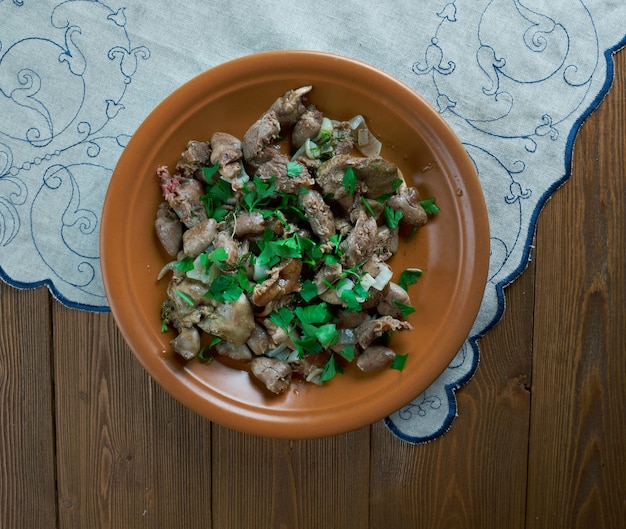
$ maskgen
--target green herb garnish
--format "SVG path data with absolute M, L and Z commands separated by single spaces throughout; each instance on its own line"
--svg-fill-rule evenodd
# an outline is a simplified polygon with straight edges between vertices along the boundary
M 399 308 L 403 317 L 404 318 L 405 318 L 416 311 L 416 310 L 413 306 L 406 304 L 404 304 L 396 300 L 394 300 L 394 304 Z
M 278 326 L 285 330 L 288 330 L 289 326 L 295 317 L 294 313 L 285 307 L 281 307 L 278 311 L 274 311 L 269 315 L 269 319 Z
M 208 256 L 212 263 L 218 266 L 226 260 L 227 260 L 229 256 L 225 248 L 219 247 L 213 250 L 209 256 Z
M 375 217 L 376 215 L 374 211 L 369 203 L 365 197 L 361 196 L 360 199 L 363 205 L 368 212 L 372 217 Z
M 391 369 L 395 369 L 401 371 L 403 370 L 407 360 L 408 356 L 407 354 L 403 355 L 396 354 L 396 355 L 393 361 L 390 366 Z
M 318 288 L 315 282 L 311 280 L 305 280 L 302 284 L 300 292 L 300 296 L 305 302 L 309 302 L 318 295 Z
M 334 377 L 338 373 L 343 373 L 340 367 L 337 363 L 334 355 L 331 355 L 329 359 L 324 366 L 323 371 L 321 375 L 321 381 L 327 381 Z
M 414 269 L 407 269 L 402 272 L 399 279 L 398 284 L 401 287 L 405 290 L 408 290 L 409 285 L 416 283 L 422 275 L 424 273 L 419 269 L 412 268 Z
M 252 184 L 245 188 L 243 199 L 248 208 L 249 211 L 259 211 L 269 204 L 275 193 L 275 186 L 272 184 L 273 178 L 266 182 L 257 176 L 253 178 Z
M 432 215 L 436 214 L 440 212 L 440 209 L 435 202 L 435 201 L 434 197 L 433 199 L 429 199 L 421 201 L 420 200 L 420 204 L 424 210 L 428 215 Z
M 182 259 L 181 260 L 176 262 L 174 266 L 179 270 L 184 273 L 188 272 L 194 269 L 194 260 L 190 257 L 187 256 Z
M 349 345 L 345 347 L 339 352 L 339 353 L 346 361 L 351 362 L 355 359 L 356 355 L 354 346 L 350 345 Z
M 218 277 L 213 280 L 204 296 L 220 302 L 234 302 L 240 297 L 244 290 L 240 287 L 238 275 L 225 274 Z
M 175 292 L 187 305 L 194 307 L 195 303 L 187 294 L 182 291 L 177 289 Z
M 351 195 L 355 193 L 356 187 L 356 183 L 357 179 L 353 168 L 349 166 L 345 171 L 344 175 L 342 180 L 343 186 L 347 192 Z
M 403 216 L 402 210 L 395 210 L 389 206 L 384 206 L 383 212 L 387 225 L 392 229 L 396 228 L 399 224 L 400 221 Z
M 338 332 L 334 323 L 327 323 L 317 328 L 315 336 L 324 348 L 330 347 L 336 344 L 338 340 L 339 336 Z
M 289 161 L 286 166 L 287 174 L 290 177 L 296 177 L 300 175 L 302 173 L 303 167 L 299 162 L 293 161 Z
M 202 167 L 201 169 L 203 173 L 205 181 L 209 184 L 211 183 L 215 174 L 218 173 L 219 167 L 219 163 L 216 163 L 215 165 L 207 167 Z
M 233 197 L 233 193 L 230 183 L 221 178 L 220 178 L 213 184 L 207 185 L 205 195 L 200 197 L 201 202 L 204 204 L 208 217 L 214 219 L 218 222 L 224 220 L 230 211 L 230 210 L 224 207 L 224 204 Z

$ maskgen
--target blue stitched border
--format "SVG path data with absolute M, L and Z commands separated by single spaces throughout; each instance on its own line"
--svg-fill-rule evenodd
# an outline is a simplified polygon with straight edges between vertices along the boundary
M 612 85 L 614 78 L 614 65 L 613 54 L 626 46 L 626 34 L 619 43 L 604 51 L 607 67 L 605 83 L 594 100 L 575 122 L 570 130 L 566 144 L 565 157 L 565 171 L 564 176 L 553 184 L 541 197 L 531 217 L 521 263 L 512 273 L 496 285 L 498 309 L 492 321 L 481 334 L 469 337 L 468 341 L 474 352 L 474 359 L 470 370 L 467 375 L 455 383 L 446 385 L 445 390 L 450 404 L 448 413 L 441 427 L 430 435 L 424 437 L 407 435 L 400 431 L 388 417 L 384 419 L 384 423 L 395 436 L 411 444 L 418 444 L 427 443 L 436 439 L 448 431 L 457 415 L 458 406 L 455 392 L 472 379 L 480 361 L 480 353 L 477 341 L 498 323 L 504 314 L 505 304 L 504 288 L 510 284 L 521 275 L 528 265 L 530 258 L 530 253 L 536 230 L 538 218 L 543 208 L 554 192 L 571 178 L 572 170 L 573 150 L 576 137 L 581 126 L 589 116 L 600 104 L 606 96 Z
M 77 303 L 70 300 L 61 294 L 54 285 L 54 283 L 49 279 L 31 283 L 20 282 L 13 279 L 5 273 L 4 269 L 0 266 L 0 279 L 12 287 L 19 289 L 35 289 L 43 286 L 47 287 L 52 296 L 64 305 L 69 308 L 93 312 L 110 312 L 110 308 L 107 306 L 100 306 Z

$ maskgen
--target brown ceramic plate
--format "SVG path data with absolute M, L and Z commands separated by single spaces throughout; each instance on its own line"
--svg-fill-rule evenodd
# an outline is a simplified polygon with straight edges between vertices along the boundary
M 101 235 L 101 261 L 105 287 L 113 316 L 135 356 L 154 379 L 177 400 L 204 417 L 239 431 L 277 438 L 311 438 L 347 432 L 372 423 L 396 411 L 426 389 L 447 366 L 466 339 L 478 311 L 486 283 L 489 257 L 489 231 L 484 197 L 472 163 L 456 136 L 434 109 L 410 88 L 375 68 L 351 59 L 317 52 L 281 51 L 248 56 L 214 67 L 178 89 L 150 114 L 126 147 L 112 177 L 104 206 Z M 161 196 L 154 169 L 161 164 L 174 165 L 189 139 L 207 140 L 218 129 L 242 137 L 246 129 L 287 89 L 313 84 L 309 99 L 330 117 L 347 120 L 360 112 L 384 145 L 382 155 L 399 166 L 408 181 L 419 188 L 424 198 L 434 197 L 442 212 L 399 250 L 390 263 L 397 275 L 407 267 L 423 268 L 424 276 L 409 289 L 416 312 L 409 319 L 415 330 L 396 334 L 391 344 L 398 353 L 409 354 L 405 369 L 365 374 L 351 367 L 322 387 L 298 381 L 282 396 L 271 396 L 252 381 L 248 372 L 217 361 L 210 364 L 199 360 L 184 363 L 170 349 L 171 334 L 161 334 L 160 307 L 165 295 L 167 279 L 157 283 L 156 276 L 168 259 L 154 233 L 154 219 Z

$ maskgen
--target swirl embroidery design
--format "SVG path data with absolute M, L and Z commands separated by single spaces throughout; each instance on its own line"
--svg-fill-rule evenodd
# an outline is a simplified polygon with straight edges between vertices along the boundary
M 519 0 L 484 0 L 476 2 L 452 0 L 434 13 L 437 22 L 435 31 L 421 57 L 413 63 L 412 72 L 421 78 L 428 76 L 434 89 L 433 104 L 455 129 L 475 165 L 485 191 L 491 230 L 491 254 L 489 280 L 481 313 L 482 328 L 476 326 L 457 359 L 426 392 L 400 411 L 386 419 L 387 426 L 400 437 L 410 442 L 424 442 L 447 430 L 456 415 L 455 391 L 471 378 L 478 364 L 477 338 L 499 319 L 504 305 L 503 287 L 519 275 L 528 262 L 536 218 L 540 207 L 565 174 L 547 174 L 547 169 L 556 166 L 553 160 L 563 156 L 568 148 L 567 137 L 576 119 L 585 112 L 593 76 L 599 66 L 600 50 L 596 28 L 584 1 L 541 3 Z M 442 401 L 441 406 L 427 406 L 435 396 Z M 425 438 L 419 430 L 422 422 L 428 423 Z M 421 421 L 413 420 L 417 411 Z
M 99 0 L 68 0 L 52 6 L 48 21 L 34 22 L 41 17 L 34 17 L 30 36 L 11 39 L 4 28 L 0 36 L 0 192 L 0 274 L 10 283 L 22 286 L 48 285 L 55 296 L 68 305 L 108 311 L 99 266 L 99 224 L 105 188 L 98 183 L 109 180 L 113 168 L 132 131 L 122 130 L 115 118 L 125 109 L 123 101 L 134 75 L 151 53 L 147 47 L 133 45 L 126 29 L 126 8 L 114 9 Z M 21 262 L 12 261 L 12 245 L 30 249 L 27 256 L 21 255 Z M 27 280 L 19 274 L 25 256 L 30 263 Z M 15 0 L 26 20 L 28 6 Z

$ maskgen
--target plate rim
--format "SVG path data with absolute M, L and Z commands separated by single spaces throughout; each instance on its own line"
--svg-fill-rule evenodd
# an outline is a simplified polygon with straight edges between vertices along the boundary
M 474 164 L 451 127 L 421 95 L 404 83 L 386 72 L 360 60 L 332 53 L 306 50 L 276 50 L 242 56 L 210 68 L 177 88 L 154 108 L 140 125 L 129 141 L 120 158 L 111 178 L 104 202 L 101 228 L 100 249 L 103 282 L 113 317 L 122 335 L 135 357 L 154 380 L 171 396 L 196 413 L 212 421 L 242 432 L 276 438 L 303 439 L 345 433 L 368 425 L 383 418 L 394 410 L 370 421 L 370 416 L 381 414 L 370 413 L 365 421 L 362 417 L 344 413 L 340 427 L 336 424 L 312 428 L 297 424 L 288 416 L 281 415 L 269 417 L 263 412 L 254 413 L 250 407 L 238 402 L 221 402 L 219 418 L 214 415 L 215 408 L 198 406 L 197 398 L 198 394 L 187 387 L 182 388 L 182 393 L 174 394 L 168 389 L 163 372 L 155 369 L 154 363 L 149 363 L 136 350 L 138 345 L 122 315 L 128 312 L 128 308 L 117 302 L 116 287 L 109 279 L 111 270 L 107 259 L 110 223 L 106 220 L 113 200 L 109 192 L 120 177 L 120 169 L 132 152 L 142 146 L 141 137 L 150 137 L 152 124 L 179 108 L 186 109 L 185 116 L 193 112 L 185 102 L 188 96 L 202 90 L 207 81 L 222 75 L 226 77 L 252 63 L 282 61 L 283 66 L 308 60 L 339 62 L 350 67 L 369 71 L 379 83 L 392 83 L 409 94 L 420 107 L 420 111 L 429 113 L 436 124 L 438 141 L 445 142 L 448 150 L 454 150 L 461 158 L 454 161 L 463 165 L 463 175 L 456 176 L 463 181 L 464 186 L 472 188 L 473 195 L 468 198 L 474 213 L 473 217 L 479 233 L 474 241 L 474 246 L 479 248 L 482 254 L 474 265 L 470 301 L 473 305 L 464 321 L 466 328 L 463 338 L 458 345 L 459 350 L 470 335 L 471 329 L 479 310 L 487 283 L 489 259 L 489 226 L 485 199 Z M 242 422 L 240 412 L 242 408 L 247 408 L 246 420 Z M 407 399 L 398 408 L 418 396 L 419 392 Z M 444 371 L 453 355 L 440 371 Z

